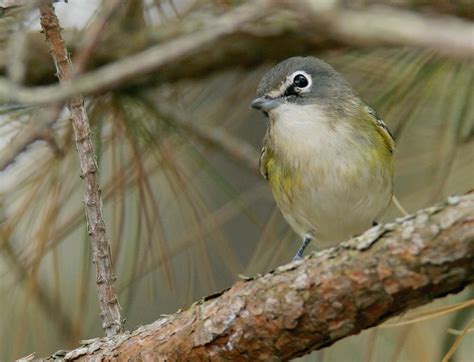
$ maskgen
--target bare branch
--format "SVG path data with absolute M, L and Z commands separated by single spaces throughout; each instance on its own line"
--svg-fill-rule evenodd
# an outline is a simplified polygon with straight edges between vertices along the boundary
M 237 359 L 243 355 L 249 360 L 288 360 L 331 345 L 339 340 L 381 323 L 389 318 L 448 294 L 458 292 L 474 281 L 474 192 L 461 197 L 452 197 L 444 204 L 428 208 L 390 224 L 380 225 L 369 230 L 364 234 L 335 248 L 311 255 L 300 261 L 283 266 L 261 277 L 238 282 L 228 290 L 195 303 L 187 310 L 158 320 L 131 333 L 90 341 L 83 346 L 66 354 L 65 359 L 99 359 L 103 360 L 130 359 L 171 360 L 226 360 Z
M 98 168 L 92 142 L 88 118 L 81 95 L 76 95 L 67 102 L 71 116 L 81 168 L 81 175 L 85 184 L 85 194 L 84 199 L 89 236 L 92 244 L 93 259 L 96 267 L 96 282 L 103 325 L 107 336 L 112 336 L 123 331 L 121 315 L 115 285 L 115 278 L 111 261 L 110 248 L 106 232 L 106 228 L 103 216 L 101 192 L 98 181 Z M 40 5 L 41 24 L 56 67 L 60 82 L 66 82 L 71 79 L 72 69 L 68 52 L 60 33 L 60 26 L 52 5 Z

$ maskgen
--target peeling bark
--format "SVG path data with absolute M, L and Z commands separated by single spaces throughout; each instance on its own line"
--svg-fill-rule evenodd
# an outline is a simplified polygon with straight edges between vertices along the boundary
M 158 320 L 151 324 L 111 338 L 96 339 L 77 349 L 61 355 L 67 359 L 83 360 L 92 358 L 104 360 L 127 359 L 179 361 L 224 360 L 284 360 L 294 358 L 331 345 L 339 340 L 381 323 L 405 311 L 451 293 L 457 293 L 474 281 L 474 192 L 463 196 L 450 197 L 446 203 L 425 209 L 395 222 L 374 227 L 361 236 L 343 243 L 338 247 L 310 255 L 303 260 L 284 265 L 264 276 L 237 282 L 228 290 L 196 302 L 188 309 Z

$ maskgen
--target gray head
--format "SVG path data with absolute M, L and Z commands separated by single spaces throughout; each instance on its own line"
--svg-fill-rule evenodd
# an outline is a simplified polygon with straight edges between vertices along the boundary
M 336 104 L 353 97 L 353 93 L 350 87 L 341 75 L 337 72 L 328 64 L 321 60 L 314 57 L 292 57 L 281 62 L 264 75 L 257 88 L 257 97 L 251 104 L 252 108 L 258 109 L 267 112 L 281 104 L 286 103 L 291 103 L 304 105 L 308 104 L 317 103 L 324 105 Z

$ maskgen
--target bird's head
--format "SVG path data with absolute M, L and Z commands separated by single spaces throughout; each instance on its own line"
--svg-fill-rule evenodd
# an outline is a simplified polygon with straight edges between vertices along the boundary
M 321 60 L 314 57 L 293 57 L 282 61 L 265 74 L 258 85 L 257 96 L 251 103 L 251 107 L 260 111 L 267 113 L 283 104 L 306 105 L 318 104 L 322 106 L 329 106 L 339 104 L 344 100 L 352 97 L 352 91 L 342 76 L 337 72 L 328 64 Z

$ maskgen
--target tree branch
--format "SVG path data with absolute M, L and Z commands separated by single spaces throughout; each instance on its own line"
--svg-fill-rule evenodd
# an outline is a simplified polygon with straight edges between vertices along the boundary
M 328 35 L 346 43 L 357 44 L 361 46 L 373 46 L 398 45 L 427 48 L 448 56 L 469 57 L 474 57 L 474 43 L 473 39 L 474 25 L 470 22 L 446 16 L 442 17 L 424 16 L 412 11 L 398 9 L 387 6 L 373 5 L 361 10 L 350 9 L 337 6 L 337 1 L 329 1 L 331 6 L 327 5 L 328 1 L 308 0 L 297 2 L 285 0 L 293 8 L 300 8 L 299 13 L 304 14 L 308 21 L 307 25 L 315 23 L 324 28 Z
M 157 45 L 137 54 L 107 65 L 97 70 L 77 77 L 71 82 L 57 86 L 39 87 L 35 90 L 21 87 L 4 80 L 0 80 L 0 100 L 22 103 L 33 104 L 49 103 L 57 99 L 65 100 L 79 93 L 94 93 L 114 88 L 137 77 L 147 74 L 167 64 L 192 56 L 226 35 L 235 32 L 242 26 L 250 23 L 264 16 L 266 7 L 270 0 L 258 0 L 251 4 L 243 5 L 217 18 L 212 24 L 197 32 L 183 36 L 171 41 Z
M 79 93 L 89 94 L 108 90 L 121 86 L 128 86 L 144 81 L 141 77 L 160 70 L 155 78 L 161 81 L 173 81 L 185 78 L 203 76 L 229 66 L 255 65 L 269 59 L 279 59 L 295 53 L 308 53 L 321 47 L 348 46 L 383 46 L 388 45 L 425 47 L 449 56 L 474 57 L 474 44 L 471 39 L 474 27 L 471 22 L 453 17 L 431 16 L 391 7 L 370 6 L 359 10 L 348 8 L 335 1 L 323 1 L 310 0 L 298 2 L 283 0 L 256 0 L 240 6 L 216 18 L 212 23 L 200 28 L 193 23 L 178 23 L 162 30 L 167 34 L 174 34 L 174 39 L 161 39 L 159 44 L 151 44 L 143 39 L 151 36 L 147 34 L 141 34 L 125 43 L 131 43 L 132 52 L 137 50 L 137 43 L 146 48 L 136 54 L 129 54 L 124 59 L 123 38 L 120 48 L 115 50 L 117 54 L 115 61 L 78 77 L 68 84 L 32 88 L 22 87 L 0 78 L 0 101 L 30 104 L 40 104 L 60 101 Z M 206 53 L 205 57 L 195 56 Z M 38 61 L 34 63 L 44 65 Z
M 75 137 L 81 168 L 81 176 L 84 180 L 85 188 L 84 202 L 85 206 L 88 231 L 92 246 L 93 258 L 96 268 L 96 283 L 103 326 L 107 336 L 112 336 L 123 331 L 122 320 L 115 285 L 115 277 L 112 266 L 109 243 L 106 232 L 106 228 L 103 216 L 101 192 L 98 180 L 98 168 L 92 142 L 88 118 L 81 95 L 76 95 L 67 102 Z M 72 68 L 68 52 L 60 33 L 60 26 L 52 5 L 40 5 L 41 24 L 48 45 L 57 70 L 57 74 L 61 83 L 71 81 Z
M 67 359 L 99 359 L 103 360 L 130 359 L 171 360 L 224 360 L 244 357 L 249 360 L 291 359 L 331 345 L 339 340 L 381 323 L 407 310 L 427 303 L 437 298 L 460 291 L 474 281 L 474 192 L 460 197 L 450 197 L 446 203 L 425 209 L 392 223 L 374 227 L 361 236 L 341 244 L 335 248 L 312 254 L 303 260 L 285 265 L 261 277 L 238 282 L 228 290 L 193 304 L 189 309 L 158 320 L 133 332 L 87 342 L 84 346 L 61 355 Z

